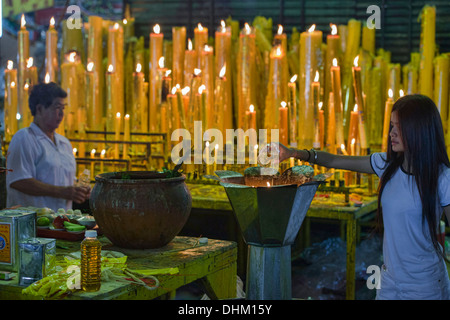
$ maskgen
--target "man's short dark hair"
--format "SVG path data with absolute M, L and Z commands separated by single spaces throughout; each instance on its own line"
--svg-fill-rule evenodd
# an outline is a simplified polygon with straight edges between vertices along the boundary
M 29 96 L 29 107 L 33 116 L 35 116 L 36 110 L 36 106 L 39 104 L 43 105 L 46 108 L 50 107 L 54 101 L 55 98 L 66 98 L 68 93 L 64 90 L 57 84 L 53 82 L 47 83 L 40 83 L 33 86 L 31 92 Z

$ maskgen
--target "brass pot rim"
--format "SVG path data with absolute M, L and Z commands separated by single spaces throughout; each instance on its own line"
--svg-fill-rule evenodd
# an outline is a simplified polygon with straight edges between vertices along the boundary
M 138 183 L 143 184 L 157 184 L 166 183 L 183 182 L 186 180 L 186 176 L 183 173 L 180 177 L 175 177 L 167 178 L 165 173 L 156 171 L 120 171 L 116 172 L 108 172 L 95 175 L 95 181 L 98 182 L 114 184 L 134 184 Z M 130 178 L 123 178 L 120 176 L 124 175 L 130 175 Z M 135 177 L 140 175 L 144 176 L 139 178 Z

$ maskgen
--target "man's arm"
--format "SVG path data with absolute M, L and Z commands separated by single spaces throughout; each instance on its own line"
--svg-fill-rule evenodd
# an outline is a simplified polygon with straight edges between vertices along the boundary
M 61 198 L 74 201 L 74 202 L 81 203 L 85 201 L 89 196 L 89 188 L 82 187 L 68 186 L 56 186 L 49 184 L 45 183 L 33 178 L 15 181 L 9 186 L 23 193 L 34 196 L 48 196 L 56 198 Z

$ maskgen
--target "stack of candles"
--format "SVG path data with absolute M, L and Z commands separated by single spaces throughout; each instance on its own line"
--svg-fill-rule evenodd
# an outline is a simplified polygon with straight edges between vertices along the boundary
M 208 30 L 199 22 L 193 33 L 193 42 L 187 36 L 185 27 L 172 27 L 172 51 L 165 50 L 167 41 L 158 24 L 149 35 L 149 59 L 145 57 L 142 36 L 132 50 L 128 50 L 128 38 L 135 35 L 125 22 L 104 21 L 99 17 L 88 17 L 87 53 L 70 50 L 61 54 L 65 59 L 59 63 L 56 44 L 58 39 L 57 27 L 52 17 L 46 36 L 45 82 L 60 80 L 69 97 L 64 120 L 58 132 L 74 139 L 84 129 L 114 131 L 116 140 L 129 141 L 132 133 L 165 132 L 169 140 L 174 129 L 185 128 L 193 134 L 193 121 L 202 121 L 202 130 L 218 128 L 226 138 L 226 129 L 279 129 L 281 143 L 302 149 L 313 147 L 335 153 L 344 145 L 347 151 L 365 154 L 370 150 L 386 150 L 386 140 L 391 109 L 402 88 L 406 94 L 422 93 L 431 97 L 437 104 L 445 127 L 446 141 L 450 145 L 448 84 L 450 55 L 435 53 L 435 7 L 426 5 L 421 12 L 421 53 L 411 53 L 411 61 L 403 67 L 391 63 L 391 53 L 381 48 L 375 50 L 375 30 L 371 30 L 352 19 L 345 25 L 330 24 L 330 33 L 323 42 L 323 33 L 313 25 L 299 35 L 297 42 L 288 46 L 288 38 L 280 25 L 271 47 L 272 36 L 260 31 L 260 26 L 245 23 L 240 31 L 236 20 L 221 21 L 212 39 Z M 13 62 L 8 62 L 5 74 L 5 136 L 8 141 L 17 130 L 29 125 L 31 118 L 27 103 L 27 95 L 32 86 L 38 82 L 37 70 L 29 54 L 29 35 L 23 15 L 18 40 L 18 61 L 16 70 Z M 121 148 L 115 144 L 113 154 L 115 159 L 126 158 L 135 148 L 125 144 Z M 107 50 L 101 50 L 101 32 L 107 33 Z M 131 88 L 130 99 L 125 98 L 124 88 Z M 88 120 L 83 129 L 75 124 Z M 131 87 L 126 87 L 124 79 L 131 79 Z M 128 60 L 124 58 L 128 51 L 134 53 Z M 107 70 L 103 70 L 102 59 L 106 60 Z M 224 146 L 233 141 L 223 141 Z M 103 103 L 103 91 L 106 95 Z

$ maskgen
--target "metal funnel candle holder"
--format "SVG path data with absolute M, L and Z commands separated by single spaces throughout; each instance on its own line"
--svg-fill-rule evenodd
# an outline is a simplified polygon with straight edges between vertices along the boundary
M 319 185 L 322 181 L 313 178 L 312 181 L 299 185 L 295 184 L 273 185 L 264 187 L 260 186 L 256 187 L 245 184 L 245 179 L 242 174 L 231 171 L 215 171 L 220 179 L 220 184 L 224 187 L 232 207 L 235 216 L 249 249 L 248 254 L 246 284 L 246 297 L 250 300 L 292 300 L 291 265 L 291 246 L 294 242 Z

